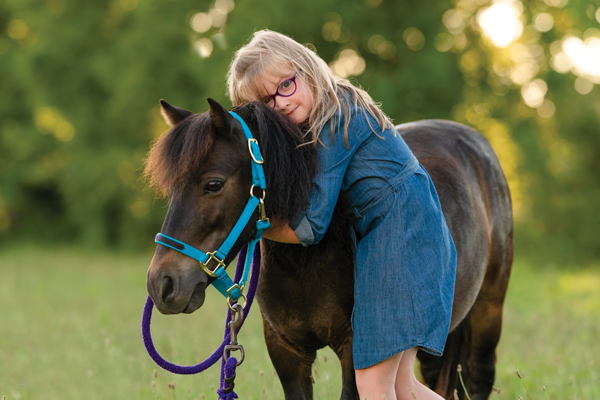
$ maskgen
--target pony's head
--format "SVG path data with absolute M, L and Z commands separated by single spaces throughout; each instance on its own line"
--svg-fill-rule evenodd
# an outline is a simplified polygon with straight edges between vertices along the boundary
M 207 253 L 218 249 L 230 233 L 244 209 L 249 198 L 252 185 L 251 157 L 241 123 L 215 101 L 209 98 L 209 112 L 196 114 L 161 101 L 162 114 L 172 128 L 154 143 L 147 160 L 145 172 L 151 186 L 169 198 L 169 208 L 161 230 L 164 234 Z M 236 109 L 259 141 L 263 157 L 267 184 L 266 210 L 269 216 L 277 216 L 279 221 L 290 221 L 307 205 L 311 182 L 317 163 L 313 146 L 299 146 L 305 142 L 299 126 L 260 103 L 249 103 Z M 203 304 L 206 287 L 214 280 L 201 269 L 196 260 L 166 246 L 158 245 L 148 271 L 147 289 L 158 310 L 164 314 L 191 313 Z M 229 264 L 243 244 L 252 239 L 256 233 L 257 210 L 224 261 Z M 217 266 L 216 261 L 211 260 L 207 266 L 211 271 Z

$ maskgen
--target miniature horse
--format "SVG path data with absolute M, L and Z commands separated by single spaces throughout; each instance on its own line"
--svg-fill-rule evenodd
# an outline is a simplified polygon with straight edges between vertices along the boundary
M 457 272 L 451 329 L 443 356 L 436 357 L 420 351 L 418 355 L 424 381 L 446 399 L 452 398 L 456 388 L 460 398 L 465 398 L 457 371 L 458 364 L 462 364 L 462 376 L 471 399 L 488 399 L 495 376 L 495 349 L 500 337 L 503 305 L 511 268 L 513 251 L 513 231 L 510 192 L 498 160 L 488 141 L 477 132 L 461 124 L 436 119 L 400 125 L 396 128 L 434 181 L 446 220 L 457 249 Z M 262 266 L 257 295 L 263 317 L 265 339 L 270 357 L 282 384 L 286 399 L 312 399 L 311 367 L 318 349 L 329 345 L 340 358 L 343 378 L 342 399 L 358 399 L 352 359 L 353 257 L 354 243 L 341 197 L 327 235 L 320 243 L 306 248 L 262 240 Z M 209 113 L 195 114 L 161 101 L 163 115 L 172 128 L 154 144 L 146 163 L 146 173 L 152 185 L 171 199 L 162 229 L 163 233 L 205 251 L 217 249 L 229 233 L 247 202 L 251 185 L 250 153 L 240 123 L 216 102 L 210 99 Z M 316 146 L 308 145 L 300 127 L 270 108 L 255 102 L 234 109 L 248 125 L 261 147 L 267 184 L 266 205 L 267 215 L 279 221 L 293 220 L 308 204 L 308 197 L 317 165 Z M 212 281 L 191 258 L 164 246 L 158 246 L 148 270 L 147 289 L 159 311 L 165 314 L 191 313 L 203 304 L 207 285 Z M 243 244 L 253 237 L 255 229 L 254 218 L 246 227 L 225 262 L 229 263 Z

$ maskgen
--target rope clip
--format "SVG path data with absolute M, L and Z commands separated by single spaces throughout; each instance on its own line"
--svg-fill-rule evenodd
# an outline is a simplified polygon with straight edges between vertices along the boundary
M 237 333 L 243 322 L 244 318 L 244 313 L 242 305 L 237 303 L 230 307 L 231 308 L 232 320 L 228 324 L 230 331 L 230 344 L 225 346 L 223 356 L 225 361 L 227 361 L 229 357 L 229 353 L 232 351 L 240 351 L 240 357 L 239 361 L 235 365 L 236 367 L 242 364 L 245 358 L 245 354 L 243 346 L 238 344 L 237 339 Z

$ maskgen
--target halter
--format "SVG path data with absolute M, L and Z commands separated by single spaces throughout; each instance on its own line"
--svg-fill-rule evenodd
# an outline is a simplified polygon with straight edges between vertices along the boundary
M 231 307 L 231 301 L 237 301 L 241 297 L 245 299 L 243 292 L 250 270 L 251 263 L 256 246 L 265 231 L 270 225 L 269 220 L 266 216 L 264 201 L 266 193 L 266 182 L 263 167 L 263 160 L 257 140 L 253 137 L 245 121 L 235 112 L 229 111 L 241 124 L 246 137 L 251 158 L 252 174 L 252 185 L 250 189 L 250 197 L 239 219 L 226 239 L 216 251 L 206 253 L 172 237 L 159 233 L 155 236 L 155 242 L 180 252 L 198 261 L 202 270 L 210 276 L 217 278 L 211 284 L 227 298 L 229 306 Z M 225 271 L 226 265 L 224 261 L 231 249 L 250 220 L 257 206 L 259 209 L 260 217 L 256 224 L 257 232 L 253 239 L 249 242 L 242 275 L 238 283 L 234 282 Z M 254 195 L 254 188 L 262 189 L 262 199 Z M 211 260 L 215 260 L 217 265 L 212 271 L 208 266 Z

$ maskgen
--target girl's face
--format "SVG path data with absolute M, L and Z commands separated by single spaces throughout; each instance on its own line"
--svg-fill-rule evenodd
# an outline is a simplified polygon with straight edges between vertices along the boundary
M 276 69 L 279 73 L 275 74 L 268 72 L 260 81 L 260 85 L 262 89 L 259 93 L 259 97 L 267 102 L 268 106 L 273 106 L 273 101 L 277 111 L 287 116 L 295 122 L 299 124 L 307 120 L 310 114 L 313 104 L 313 96 L 309 86 L 302 75 L 301 71 L 297 71 L 285 66 L 278 65 Z M 288 91 L 293 88 L 294 82 L 296 86 L 295 92 L 287 97 L 278 94 L 287 95 Z M 274 99 L 268 97 L 277 94 Z

